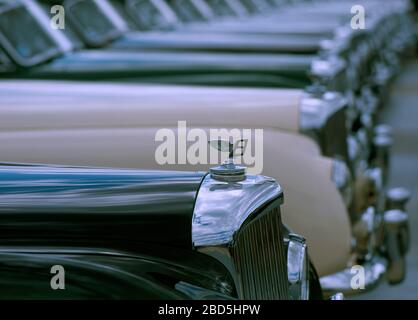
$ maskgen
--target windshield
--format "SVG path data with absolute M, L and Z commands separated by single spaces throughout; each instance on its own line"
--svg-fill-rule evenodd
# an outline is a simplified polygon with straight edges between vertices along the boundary
M 65 28 L 61 31 L 71 43 L 73 49 L 79 49 L 84 47 L 84 44 L 75 31 L 73 27 L 70 23 L 65 23 Z M 43 10 L 45 14 L 50 15 L 51 5 L 52 4 L 53 4 L 60 1 L 48 0 L 42 0 L 39 4 Z
M 248 12 L 253 13 L 258 13 L 259 11 L 259 7 L 258 9 L 257 3 L 253 2 L 253 0 L 241 0 L 241 4 L 245 7 Z
M 204 18 L 201 14 L 196 8 L 191 1 L 177 0 L 168 0 L 167 2 L 183 22 L 188 22 L 186 23 L 200 21 L 204 20 Z
M 103 12 L 98 6 L 95 1 L 74 1 L 69 7 L 70 13 L 70 17 L 78 32 L 86 43 L 91 46 L 102 46 L 118 37 L 121 32 L 114 26 L 112 22 Z
M 225 0 L 207 0 L 207 2 L 213 11 L 219 16 L 234 16 L 234 12 Z
M 169 29 L 171 26 L 170 22 L 166 20 L 164 16 L 159 10 L 151 1 L 147 0 L 136 0 L 132 1 L 129 1 L 128 4 L 130 14 L 134 16 L 137 23 L 142 30 L 163 29 Z
M 59 49 L 57 45 L 54 41 L 42 27 L 39 23 L 29 12 L 26 7 L 19 5 L 20 6 L 0 7 L 0 40 L 5 50 L 15 59 L 18 64 L 26 65 L 30 65 L 38 63 L 50 58 L 58 53 Z

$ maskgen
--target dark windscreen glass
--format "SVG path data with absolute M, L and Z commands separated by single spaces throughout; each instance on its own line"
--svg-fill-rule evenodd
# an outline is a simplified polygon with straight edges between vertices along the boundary
M 187 23 L 192 22 L 203 20 L 204 20 L 204 18 L 200 13 L 194 6 L 190 1 L 178 0 L 167 0 L 168 3 L 174 11 L 180 18 L 182 20 Z
M 73 46 L 73 48 L 77 48 L 78 49 L 83 47 L 83 44 L 81 40 L 77 35 L 72 25 L 68 23 L 66 23 L 64 29 L 60 31 L 63 32 L 68 39 L 69 40 L 70 40 Z M 44 11 L 47 15 L 51 15 L 50 14 L 51 5 L 53 5 L 53 3 L 49 3 L 48 0 L 44 0 L 44 2 L 40 3 L 41 6 Z
M 249 13 L 255 13 L 259 12 L 259 10 L 256 3 L 253 2 L 253 0 L 241 0 L 241 3 L 246 9 Z
M 18 7 L 5 11 L 0 16 L 0 30 L 14 48 L 17 53 L 24 58 L 29 59 L 46 52 L 52 49 L 56 49 L 56 45 L 54 42 L 42 28 L 39 24 L 30 14 L 25 7 Z
M 123 18 L 128 25 L 130 30 L 135 30 L 137 26 L 136 22 L 132 17 L 132 12 L 128 12 L 127 6 L 124 1 L 118 0 L 110 0 L 110 2 L 119 15 Z
M 106 37 L 111 34 L 116 30 L 113 25 L 102 12 L 93 1 L 81 1 L 71 7 L 71 13 L 74 17 L 82 30 L 84 37 L 93 41 L 94 41 L 98 38 L 103 39 L 101 38 Z
M 214 11 L 217 16 L 223 16 L 221 17 L 228 16 L 234 16 L 234 12 L 225 1 L 226 0 L 208 0 L 207 2 L 212 10 Z
M 164 29 L 169 28 L 169 25 L 162 14 L 160 12 L 149 0 L 139 0 L 131 3 L 134 9 L 134 13 L 137 18 L 137 22 L 141 29 L 143 30 L 160 29 Z

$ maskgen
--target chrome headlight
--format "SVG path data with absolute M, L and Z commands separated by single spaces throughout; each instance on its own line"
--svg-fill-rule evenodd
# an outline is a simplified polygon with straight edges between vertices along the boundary
M 332 170 L 332 179 L 335 184 L 339 190 L 344 201 L 348 209 L 350 207 L 353 199 L 353 183 L 351 174 L 348 168 L 345 163 L 339 160 L 334 160 Z
M 288 249 L 287 260 L 288 278 L 290 285 L 290 294 L 293 300 L 309 300 L 309 261 L 306 242 L 304 238 L 298 235 L 290 233 L 288 237 Z

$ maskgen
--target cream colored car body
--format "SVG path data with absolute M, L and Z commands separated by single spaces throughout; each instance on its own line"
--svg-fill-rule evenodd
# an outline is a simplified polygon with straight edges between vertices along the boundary
M 321 156 L 319 148 L 313 140 L 298 133 L 298 113 L 302 90 L 230 89 L 163 86 L 42 82 L 9 81 L 0 83 L 0 162 L 47 163 L 51 164 L 84 165 L 170 170 L 208 170 L 211 165 L 157 165 L 154 152 L 160 143 L 155 141 L 155 134 L 162 128 L 172 129 L 176 134 L 178 121 L 186 121 L 189 128 L 199 128 L 208 131 L 215 128 L 264 129 L 263 174 L 276 178 L 285 190 L 284 222 L 296 232 L 306 237 L 314 263 L 320 275 L 331 274 L 344 268 L 349 260 L 351 237 L 351 230 L 348 214 L 338 190 L 331 180 L 332 160 Z

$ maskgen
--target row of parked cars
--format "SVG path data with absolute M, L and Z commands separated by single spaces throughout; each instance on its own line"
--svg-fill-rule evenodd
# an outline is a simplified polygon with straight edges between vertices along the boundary
M 382 3 L 377 0 L 350 1 L 222 0 L 41 0 L 1 1 L 0 6 L 0 137 L 0 288 L 0 298 L 278 299 L 336 299 L 375 287 L 383 278 L 393 285 L 404 280 L 409 238 L 407 204 L 410 196 L 407 189 L 388 187 L 392 138 L 389 126 L 379 123 L 379 111 L 384 106 L 391 81 L 400 71 L 404 60 L 416 51 L 409 1 L 393 0 Z M 51 266 L 61 265 L 66 271 L 66 290 L 50 289 Z M 366 29 L 353 27 L 353 8 L 359 1 L 365 13 Z M 206 160 L 211 149 L 222 154 L 220 166 Z M 364 270 L 364 278 L 359 287 L 353 286 L 353 270 Z M 247 171 L 238 163 L 247 155 L 253 160 Z M 182 153 L 199 144 L 192 161 Z M 213 130 L 227 133 L 228 139 L 218 136 L 211 140 Z M 246 137 L 233 140 L 238 131 Z M 156 159 L 160 149 L 163 161 Z

